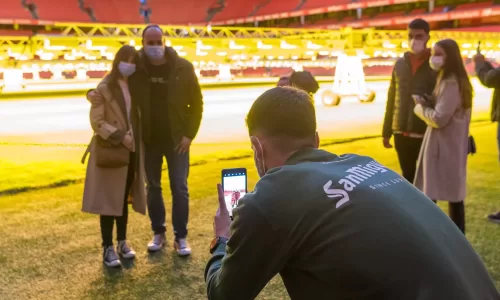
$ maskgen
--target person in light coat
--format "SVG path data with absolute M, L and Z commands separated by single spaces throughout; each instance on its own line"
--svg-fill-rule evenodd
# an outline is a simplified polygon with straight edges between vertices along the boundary
M 465 218 L 464 201 L 466 194 L 466 177 L 469 129 L 473 94 L 472 86 L 464 66 L 459 47 L 454 40 L 446 39 L 435 44 L 430 61 L 430 66 L 438 72 L 438 79 L 434 94 L 435 103 L 426 100 L 422 97 L 415 96 L 416 106 L 414 111 L 417 116 L 427 123 L 428 127 L 426 131 L 421 149 L 414 184 L 431 199 L 449 201 L 449 216 L 463 233 L 465 233 Z
M 134 210 L 142 214 L 146 214 L 146 193 L 143 151 L 139 127 L 140 112 L 131 100 L 127 82 L 127 78 L 135 72 L 136 50 L 130 46 L 124 46 L 117 52 L 110 74 L 106 76 L 96 89 L 104 96 L 104 100 L 99 102 L 91 102 L 90 117 L 90 122 L 95 134 L 85 155 L 90 154 L 87 169 L 83 199 L 82 212 L 100 215 L 100 221 L 103 251 L 103 263 L 109 267 L 118 267 L 122 264 L 118 256 L 129 260 L 135 257 L 135 253 L 126 242 L 126 235 L 128 219 L 128 204 L 131 203 Z M 121 149 L 124 166 L 109 166 L 98 161 L 98 141 L 104 141 L 113 147 L 111 156 L 118 155 L 119 147 L 126 147 Z M 113 246 L 113 228 L 116 220 L 118 246 L 116 252 Z

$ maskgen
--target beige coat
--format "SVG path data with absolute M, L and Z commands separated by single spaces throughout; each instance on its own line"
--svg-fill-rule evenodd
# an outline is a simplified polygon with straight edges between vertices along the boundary
M 466 174 L 468 150 L 468 141 L 471 109 L 463 110 L 459 86 L 455 78 L 450 78 L 440 82 L 435 94 L 436 100 L 435 108 L 426 107 L 419 104 L 415 107 L 414 113 L 428 124 L 420 153 L 414 185 L 433 200 L 445 200 L 451 202 L 464 201 L 466 194 Z
M 95 150 L 94 142 L 91 142 L 88 150 L 90 157 L 88 162 L 83 199 L 82 211 L 94 214 L 114 216 L 122 216 L 125 195 L 125 188 L 128 170 L 128 166 L 116 168 L 102 168 L 98 167 L 92 154 Z M 105 99 L 104 103 L 93 103 L 90 110 L 90 119 L 91 125 L 95 133 L 99 135 L 104 139 L 108 139 L 116 130 L 128 131 L 125 104 L 123 94 L 119 87 L 112 92 L 108 86 L 108 81 L 106 77 L 96 88 Z M 146 195 L 143 146 L 141 140 L 139 126 L 139 112 L 132 104 L 131 116 L 136 156 L 136 161 L 134 163 L 136 167 L 135 177 L 128 196 L 134 210 L 142 214 L 146 214 Z

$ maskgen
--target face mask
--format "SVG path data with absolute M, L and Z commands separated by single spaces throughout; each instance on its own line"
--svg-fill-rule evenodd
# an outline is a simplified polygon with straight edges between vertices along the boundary
M 410 45 L 412 53 L 417 54 L 421 52 L 425 49 L 425 44 L 423 40 L 417 40 L 413 39 L 410 41 Z
M 118 66 L 118 68 L 120 72 L 124 77 L 128 77 L 133 74 L 136 70 L 136 65 L 134 64 L 124 62 L 120 62 Z
M 430 59 L 430 65 L 433 70 L 438 71 L 442 68 L 444 64 L 444 60 L 443 57 L 439 56 L 432 56 Z
M 165 47 L 161 46 L 147 46 L 144 48 L 147 56 L 151 59 L 156 60 L 161 59 L 164 55 L 165 51 Z
M 254 139 L 258 142 L 262 155 L 261 159 L 257 157 L 257 152 L 254 148 L 254 159 L 255 165 L 259 175 L 259 177 L 263 177 L 266 173 L 267 172 L 266 169 L 263 154 L 263 150 L 262 146 L 260 142 L 257 138 Z

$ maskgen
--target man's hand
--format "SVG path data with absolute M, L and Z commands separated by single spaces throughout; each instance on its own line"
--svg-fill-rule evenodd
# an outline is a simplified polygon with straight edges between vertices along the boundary
M 100 104 L 104 102 L 105 100 L 105 99 L 97 90 L 93 90 L 87 93 L 87 100 L 93 104 Z
M 390 138 L 383 138 L 383 143 L 384 147 L 388 149 L 393 148 L 393 147 L 390 142 Z
M 414 101 L 416 105 L 418 104 L 425 105 L 426 102 L 425 98 L 419 95 L 412 95 Z
M 479 54 L 476 54 L 473 58 L 474 63 L 477 64 L 481 63 L 485 61 L 485 57 L 481 54 L 477 53 Z
M 219 207 L 214 218 L 214 231 L 215 237 L 219 237 L 230 238 L 230 230 L 231 220 L 226 205 L 223 188 L 220 184 L 217 184 L 218 196 Z
M 133 151 L 134 149 L 134 141 L 132 137 L 128 132 L 124 137 L 122 143 L 129 151 Z
M 187 137 L 183 137 L 180 143 L 176 146 L 175 150 L 180 154 L 188 153 L 191 145 L 192 141 L 191 139 Z

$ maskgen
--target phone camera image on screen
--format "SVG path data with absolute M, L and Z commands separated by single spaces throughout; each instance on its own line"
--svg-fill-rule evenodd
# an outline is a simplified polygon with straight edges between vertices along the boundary
M 231 172 L 223 173 L 223 182 L 224 196 L 227 208 L 231 217 L 232 215 L 232 210 L 237 207 L 239 199 L 240 199 L 246 194 L 247 188 L 247 183 L 246 172 L 239 171 Z

